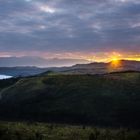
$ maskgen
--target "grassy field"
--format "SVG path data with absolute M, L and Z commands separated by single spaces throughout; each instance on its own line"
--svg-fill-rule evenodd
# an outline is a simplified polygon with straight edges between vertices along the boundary
M 123 128 L 118 129 L 104 128 L 91 127 L 83 126 L 78 126 L 54 124 L 36 123 L 28 123 L 10 122 L 0 122 L 0 140 L 140 140 L 140 130 L 122 129 Z
M 28 77 L 19 79 L 16 83 L 15 81 L 5 83 L 0 93 L 1 97 L 0 104 L 0 115 L 1 119 L 6 118 L 6 120 L 26 120 L 47 122 L 66 123 L 89 124 L 98 125 L 96 126 L 127 127 L 140 128 L 140 90 L 140 85 L 139 87 L 140 79 L 140 72 L 121 72 L 117 73 L 102 75 L 57 75 L 52 74 L 48 75 L 41 75 L 33 77 Z

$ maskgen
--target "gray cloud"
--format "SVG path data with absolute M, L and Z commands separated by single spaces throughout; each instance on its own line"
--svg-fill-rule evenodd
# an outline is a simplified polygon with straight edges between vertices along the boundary
M 137 0 L 13 0 L 0 0 L 0 51 L 22 51 L 27 50 L 32 51 L 34 50 L 54 52 L 57 51 L 93 51 L 97 52 L 109 50 L 113 50 L 132 51 L 134 47 L 138 53 L 140 44 L 140 2 Z

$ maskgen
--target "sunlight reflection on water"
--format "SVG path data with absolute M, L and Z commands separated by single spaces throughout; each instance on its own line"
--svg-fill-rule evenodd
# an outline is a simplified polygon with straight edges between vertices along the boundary
M 3 79 L 7 79 L 12 78 L 12 76 L 4 75 L 0 75 L 0 80 Z

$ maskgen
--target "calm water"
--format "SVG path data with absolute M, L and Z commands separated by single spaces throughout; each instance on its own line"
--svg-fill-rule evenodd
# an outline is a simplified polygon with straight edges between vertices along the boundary
M 7 79 L 12 78 L 12 76 L 4 75 L 0 75 L 0 80 L 3 79 Z

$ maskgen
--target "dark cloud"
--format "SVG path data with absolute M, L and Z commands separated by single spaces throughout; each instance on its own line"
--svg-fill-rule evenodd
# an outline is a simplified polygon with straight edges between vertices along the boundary
M 0 51 L 22 51 L 27 50 L 34 51 L 32 50 L 56 52 L 57 51 L 78 51 L 85 52 L 90 51 L 103 52 L 107 50 L 114 50 L 132 51 L 134 45 L 136 52 L 139 51 L 140 41 L 140 4 L 139 0 L 13 0 L 0 0 Z

